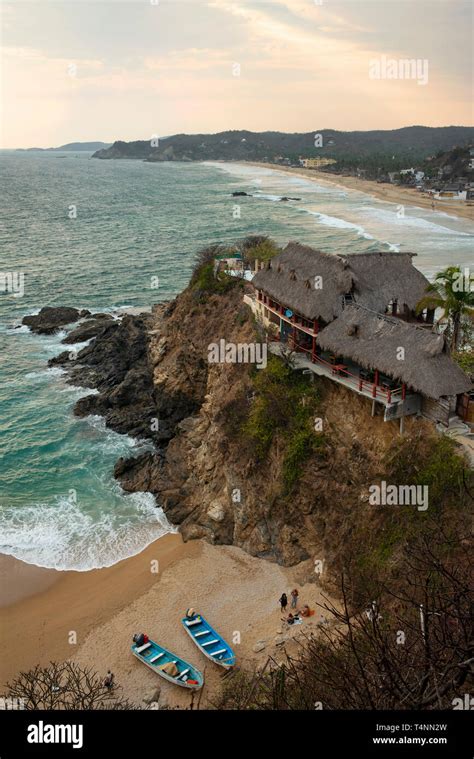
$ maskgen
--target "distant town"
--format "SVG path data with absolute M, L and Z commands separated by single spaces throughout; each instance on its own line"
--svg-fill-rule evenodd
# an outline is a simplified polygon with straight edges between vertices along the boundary
M 325 157 L 299 157 L 297 161 L 282 155 L 277 155 L 273 159 L 263 158 L 264 162 L 295 168 L 299 167 L 349 176 L 416 189 L 421 193 L 431 195 L 434 200 L 452 200 L 467 201 L 474 200 L 474 146 L 456 147 L 449 151 L 440 151 L 412 165 L 392 171 L 387 171 L 387 159 L 381 160 L 381 167 L 366 166 L 367 161 L 362 159 L 359 165 L 340 165 L 337 159 Z

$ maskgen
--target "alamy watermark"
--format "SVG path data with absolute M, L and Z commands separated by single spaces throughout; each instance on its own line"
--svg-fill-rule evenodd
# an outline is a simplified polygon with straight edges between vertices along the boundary
M 381 481 L 380 485 L 371 485 L 369 488 L 369 501 L 370 505 L 397 506 L 401 506 L 405 505 L 416 506 L 418 511 L 426 511 L 428 508 L 428 485 L 390 485 L 385 481 Z
M 267 343 L 237 343 L 227 342 L 224 338 L 220 338 L 219 343 L 212 343 L 208 345 L 208 361 L 210 364 L 217 363 L 250 363 L 255 364 L 258 369 L 266 368 L 267 364 Z
M 25 698 L 19 697 L 12 697 L 2 696 L 0 699 L 0 710 L 24 710 L 26 707 L 26 702 Z
M 453 710 L 474 710 L 474 699 L 471 695 L 466 693 L 462 698 L 458 697 L 453 699 L 452 702 Z
M 13 297 L 23 297 L 25 290 L 25 276 L 23 272 L 0 272 L 0 293 L 4 292 L 13 295 Z
M 31 724 L 28 726 L 27 741 L 31 744 L 50 744 L 48 743 L 72 744 L 73 749 L 79 749 L 83 747 L 83 725 L 79 724 L 51 724 L 45 723 L 42 719 L 36 724 Z
M 415 80 L 419 86 L 428 84 L 429 70 L 429 64 L 427 59 L 419 59 L 389 58 L 384 55 L 377 59 L 371 59 L 369 62 L 369 79 L 376 80 Z
M 452 288 L 453 292 L 474 292 L 474 272 L 471 272 L 469 268 L 465 267 L 463 271 L 459 270 L 459 272 L 453 280 L 452 284 Z

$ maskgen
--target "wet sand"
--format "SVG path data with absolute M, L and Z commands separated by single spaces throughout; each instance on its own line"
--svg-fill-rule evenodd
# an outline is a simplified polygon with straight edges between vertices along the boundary
M 436 208 L 432 208 L 433 199 L 429 196 L 416 190 L 386 183 L 380 183 L 351 176 L 337 175 L 309 169 L 280 166 L 267 163 L 238 161 L 238 163 L 288 173 L 323 184 L 335 185 L 342 188 L 362 192 L 381 200 L 399 205 L 416 206 L 436 212 L 442 211 L 453 216 L 474 220 L 474 201 L 433 200 Z

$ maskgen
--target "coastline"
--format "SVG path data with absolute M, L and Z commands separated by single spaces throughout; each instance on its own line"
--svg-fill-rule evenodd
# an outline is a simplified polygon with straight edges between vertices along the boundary
M 296 653 L 298 634 L 306 634 L 323 620 L 320 609 L 300 627 L 282 629 L 278 597 L 296 585 L 300 591 L 300 601 L 314 607 L 323 600 L 318 584 L 305 582 L 310 575 L 311 561 L 289 568 L 251 556 L 235 546 L 215 546 L 198 539 L 184 544 L 179 534 L 167 534 L 149 546 L 141 553 L 107 568 L 82 572 L 56 572 L 50 586 L 3 609 L 3 632 L 0 643 L 2 669 L 0 678 L 3 685 L 21 671 L 39 664 L 70 659 L 82 665 L 91 667 L 104 677 L 109 667 L 114 673 L 122 695 L 145 709 L 145 698 L 157 688 L 161 689 L 160 706 L 190 708 L 193 693 L 167 683 L 131 656 L 129 649 L 133 633 L 143 631 L 197 665 L 205 674 L 206 682 L 200 698 L 202 708 L 212 705 L 221 685 L 222 670 L 205 659 L 181 627 L 180 617 L 188 606 L 193 606 L 210 619 L 236 650 L 238 666 L 256 667 L 264 663 L 270 654 L 283 657 L 285 648 Z M 12 583 L 18 574 L 17 559 L 10 563 Z M 159 572 L 154 574 L 150 571 L 151 561 L 159 561 Z M 71 632 L 77 633 L 77 645 L 68 643 Z
M 415 190 L 385 183 L 379 183 L 350 176 L 334 175 L 310 169 L 288 167 L 260 162 L 244 161 L 239 161 L 235 163 L 283 172 L 319 183 L 336 186 L 345 189 L 362 192 L 383 201 L 400 205 L 408 205 L 432 211 L 432 198 Z M 445 201 L 435 200 L 435 207 L 434 212 L 441 212 L 474 221 L 474 204 L 468 205 L 462 201 Z

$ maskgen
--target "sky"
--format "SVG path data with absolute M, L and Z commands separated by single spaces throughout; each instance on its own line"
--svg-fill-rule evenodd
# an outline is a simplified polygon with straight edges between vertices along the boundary
M 432 126 L 473 124 L 473 78 L 472 74 L 473 8 L 470 0 L 100 0 L 1 0 L 0 146 L 4 148 L 55 146 L 74 141 L 147 139 L 179 133 L 208 133 L 231 129 L 270 130 L 304 132 L 329 128 L 344 130 L 391 129 L 416 124 Z M 406 59 L 417 61 L 419 76 L 399 69 L 398 61 Z

